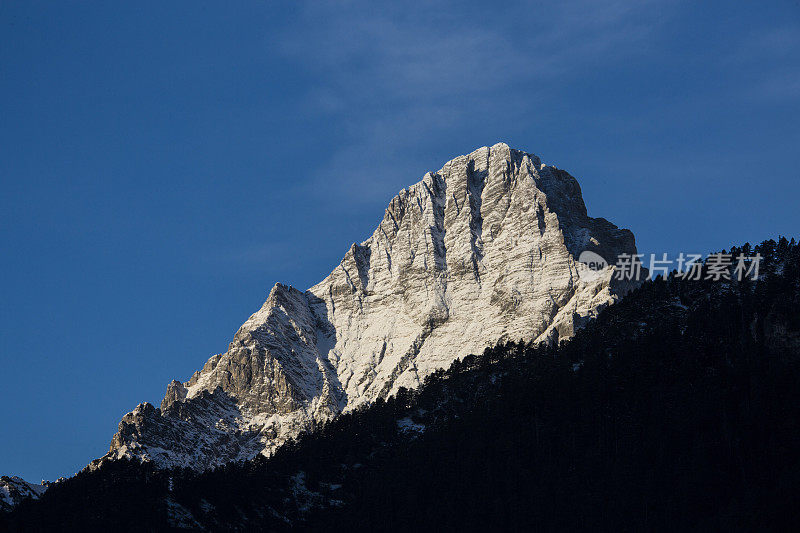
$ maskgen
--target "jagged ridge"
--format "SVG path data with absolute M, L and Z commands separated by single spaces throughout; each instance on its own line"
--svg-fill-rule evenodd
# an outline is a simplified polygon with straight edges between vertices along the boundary
M 603 219 L 588 218 L 578 182 L 565 171 L 543 164 L 539 158 L 501 143 L 454 159 L 393 198 L 372 237 L 351 247 L 329 277 L 305 292 L 277 283 L 265 303 L 237 332 L 225 353 L 214 356 L 187 383 L 171 382 L 160 410 L 144 403 L 123 418 L 107 458 L 134 456 L 153 461 L 160 466 L 185 466 L 200 469 L 273 451 L 281 443 L 341 412 L 395 393 L 399 387 L 415 388 L 429 374 L 463 356 L 508 339 L 552 343 L 572 336 L 576 328 L 630 288 L 612 279 L 611 267 L 596 273 L 575 259 L 588 249 L 612 260 L 621 253 L 636 253 L 633 234 Z
M 22 501 L 28 498 L 37 499 L 48 489 L 49 482 L 42 482 L 42 484 L 36 484 L 28 482 L 17 476 L 0 476 L 0 511 L 8 512 Z

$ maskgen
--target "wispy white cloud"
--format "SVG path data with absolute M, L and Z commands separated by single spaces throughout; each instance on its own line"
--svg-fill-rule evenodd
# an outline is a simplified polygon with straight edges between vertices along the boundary
M 730 51 L 728 61 L 762 61 L 766 58 L 781 59 L 789 55 L 796 55 L 800 45 L 800 32 L 797 24 L 771 28 L 752 28 L 749 33 L 739 36 L 737 46 Z
M 285 29 L 280 50 L 300 66 L 314 73 L 318 83 L 306 93 L 307 112 L 327 115 L 337 123 L 344 141 L 308 186 L 309 190 L 328 196 L 357 187 L 359 199 L 369 202 L 411 182 L 419 173 L 408 154 L 443 136 L 473 124 L 506 121 L 545 106 L 571 78 L 645 52 L 641 45 L 664 17 L 665 4 L 654 10 L 650 2 L 618 1 L 600 3 L 585 1 L 563 3 L 553 7 L 535 1 L 467 9 L 455 2 L 440 0 L 412 6 L 400 2 L 377 7 L 371 2 L 316 2 L 305 4 L 298 25 Z M 486 138 L 485 144 L 501 140 Z
M 272 240 L 266 244 L 255 244 L 245 247 L 234 247 L 218 250 L 215 254 L 205 257 L 206 262 L 228 269 L 233 268 L 251 269 L 256 267 L 261 268 L 267 267 L 275 269 L 283 269 L 291 267 L 307 258 L 302 255 L 308 255 L 304 250 L 291 247 L 287 242 Z
M 797 99 L 800 94 L 800 61 L 796 60 L 800 51 L 800 25 L 796 24 L 770 28 L 754 28 L 748 33 L 741 36 L 736 47 L 731 50 L 725 58 L 726 63 L 740 68 L 744 71 L 758 73 L 745 79 L 733 89 L 739 98 L 752 102 L 774 103 Z
M 800 68 L 792 69 L 775 69 L 767 73 L 747 91 L 746 96 L 751 99 L 773 104 L 777 102 L 797 101 L 800 94 Z

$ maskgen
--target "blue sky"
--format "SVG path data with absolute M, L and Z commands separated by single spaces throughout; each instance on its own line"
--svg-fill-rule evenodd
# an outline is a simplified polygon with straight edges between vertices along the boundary
M 800 2 L 767 2 L 514 2 L 268 3 L 138 2 L 134 3 L 0 2 L 0 227 L 0 472 L 37 480 L 71 474 L 106 451 L 119 419 L 141 401 L 159 402 L 171 378 L 187 379 L 209 356 L 225 350 L 235 330 L 261 304 L 276 281 L 306 288 L 321 279 L 336 265 L 350 244 L 371 234 L 392 195 L 451 158 L 502 140 L 578 177 L 590 212 L 633 230 L 642 252 L 708 251 L 782 235 L 797 236 L 800 226 L 798 161 L 800 130 Z

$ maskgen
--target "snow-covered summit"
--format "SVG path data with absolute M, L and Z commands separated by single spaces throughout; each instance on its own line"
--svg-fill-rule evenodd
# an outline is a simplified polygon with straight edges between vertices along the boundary
M 0 511 L 9 511 L 26 498 L 38 499 L 48 488 L 48 483 L 46 482 L 39 484 L 30 483 L 17 476 L 0 476 Z
M 543 164 L 538 157 L 500 143 L 454 159 L 393 197 L 373 235 L 361 243 L 352 245 L 332 274 L 305 292 L 280 284 L 274 285 L 265 304 L 242 325 L 225 353 L 213 356 L 185 384 L 173 380 L 159 409 L 144 403 L 123 418 L 106 458 L 135 456 L 156 462 L 160 466 L 187 466 L 200 469 L 273 451 L 280 443 L 340 413 L 396 392 L 401 387 L 417 387 L 429 373 L 504 339 L 553 342 L 570 337 L 578 326 L 629 289 L 613 279 L 610 267 L 598 273 L 576 260 L 587 249 L 613 261 L 620 253 L 636 254 L 633 234 L 603 219 L 588 218 L 578 182 L 565 171 Z

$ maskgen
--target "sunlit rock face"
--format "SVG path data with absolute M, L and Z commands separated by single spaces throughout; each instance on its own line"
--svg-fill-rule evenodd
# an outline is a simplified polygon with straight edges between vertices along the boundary
M 566 172 L 542 163 L 538 157 L 497 144 L 454 159 L 393 198 L 373 235 L 360 244 L 353 244 L 332 274 L 305 292 L 277 283 L 263 306 L 242 325 L 225 353 L 214 356 L 184 384 L 173 380 L 159 410 L 145 403 L 124 418 L 107 457 L 138 456 L 164 467 L 183 466 L 201 469 L 271 451 L 287 439 L 356 406 L 393 394 L 399 387 L 416 388 L 432 371 L 449 366 L 454 360 L 507 339 L 554 343 L 572 336 L 576 328 L 631 287 L 612 278 L 612 266 L 596 271 L 576 260 L 583 251 L 595 252 L 612 264 L 620 254 L 636 254 L 633 234 L 600 218 L 589 218 L 577 181 Z

